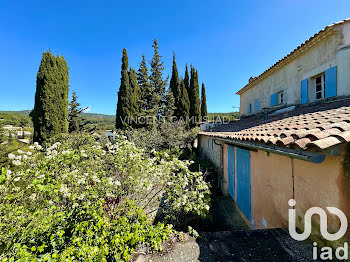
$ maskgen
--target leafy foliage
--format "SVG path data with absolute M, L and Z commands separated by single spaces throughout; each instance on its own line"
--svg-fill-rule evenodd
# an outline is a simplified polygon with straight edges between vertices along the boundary
M 184 122 L 177 122 L 163 121 L 159 127 L 160 128 L 154 127 L 150 129 L 145 128 L 135 129 L 129 129 L 121 132 L 121 134 L 125 135 L 130 141 L 134 142 L 136 146 L 144 149 L 148 153 L 155 151 L 153 150 L 162 151 L 166 149 L 172 150 L 179 148 L 188 148 L 192 149 L 192 142 L 196 137 L 200 128 L 188 129 Z
M 11 161 L 10 166 L 1 169 L 0 180 L 0 218 L 0 261 L 127 261 L 134 250 L 141 244 L 146 244 L 155 250 L 160 250 L 162 241 L 168 238 L 172 231 L 171 225 L 160 223 L 153 225 L 149 223 L 152 214 L 159 209 L 160 198 L 165 200 L 162 212 L 169 222 L 178 214 L 185 215 L 192 214 L 204 217 L 208 215 L 209 203 L 209 186 L 204 182 L 201 172 L 191 172 L 188 168 L 191 163 L 187 161 L 181 161 L 159 152 L 154 151 L 151 157 L 121 136 L 117 137 L 114 143 L 102 144 L 87 135 L 77 133 L 68 135 L 64 134 L 51 140 L 46 149 L 36 143 L 26 152 L 21 150 L 8 156 Z
M 66 133 L 68 130 L 68 103 L 69 81 L 69 75 L 67 63 L 63 56 L 53 56 L 50 50 L 49 52 L 44 52 L 42 58 L 37 77 L 34 109 L 31 114 L 34 126 L 34 134 L 33 139 L 38 142 L 43 143 L 44 141 L 61 133 Z

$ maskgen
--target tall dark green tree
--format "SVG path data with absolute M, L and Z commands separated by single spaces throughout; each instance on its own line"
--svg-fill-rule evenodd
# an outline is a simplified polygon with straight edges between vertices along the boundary
M 130 86 L 128 68 L 128 58 L 126 49 L 124 47 L 123 52 L 122 58 L 121 75 L 121 82 L 120 87 L 118 93 L 118 98 L 116 114 L 116 128 L 121 129 L 125 128 L 127 126 L 128 120 L 127 121 L 128 116 L 130 116 L 129 108 L 130 90 Z
M 191 126 L 195 126 L 198 121 L 199 121 L 200 115 L 200 101 L 199 90 L 198 73 L 196 69 L 192 66 L 191 67 L 191 75 L 189 91 L 190 109 L 190 118 L 192 119 L 191 124 Z
M 159 55 L 158 48 L 159 50 L 157 39 L 156 40 L 155 38 L 152 46 L 154 49 L 154 54 L 152 59 L 150 63 L 151 65 L 151 69 L 150 82 L 155 94 L 154 97 L 154 103 L 158 105 L 158 116 L 164 116 L 165 114 L 166 100 L 166 89 L 168 78 L 164 79 L 163 78 L 163 74 L 164 68 L 162 58 L 163 57 Z
M 180 113 L 179 112 L 180 118 L 182 118 L 185 122 L 189 116 L 190 108 L 190 103 L 189 99 L 188 90 L 185 85 L 185 82 L 182 78 L 180 81 L 180 97 L 181 97 L 179 105 L 179 109 Z
M 204 83 L 202 83 L 201 96 L 201 117 L 203 118 L 207 116 L 207 111 L 206 96 L 205 87 Z
M 187 90 L 188 91 L 189 91 L 190 81 L 188 67 L 186 63 L 186 66 L 184 78 L 184 83 L 185 87 Z
M 141 96 L 141 110 L 147 114 L 146 112 L 151 109 L 153 108 L 152 102 L 153 100 L 153 94 L 154 94 L 152 86 L 151 86 L 149 81 L 148 70 L 146 62 L 145 57 L 146 56 L 142 55 L 142 60 L 139 67 L 137 75 L 137 81 L 140 88 Z
M 80 107 L 80 103 L 77 100 L 78 98 L 75 91 L 73 91 L 72 94 L 72 99 L 69 103 L 69 112 L 68 121 L 69 125 L 68 129 L 69 133 L 76 132 L 78 132 L 82 130 L 84 125 L 84 121 L 83 120 L 79 115 L 87 109 L 87 107 L 83 108 Z
M 174 52 L 173 56 L 172 75 L 169 87 L 173 95 L 174 101 L 174 117 L 175 115 L 178 119 L 179 118 L 182 116 L 181 107 L 180 102 L 181 104 L 181 92 L 180 81 L 177 68 L 175 57 L 175 53 Z
M 166 104 L 165 111 L 164 115 L 166 119 L 170 121 L 173 116 L 176 109 L 175 103 L 175 99 L 173 93 L 170 88 L 167 90 L 166 99 Z
M 31 114 L 34 126 L 34 135 L 33 137 L 34 141 L 41 143 L 45 141 L 49 138 L 61 133 L 66 133 L 68 130 L 68 104 L 69 82 L 69 71 L 67 63 L 63 56 L 53 56 L 50 50 L 49 52 L 44 52 L 42 58 L 38 73 L 37 74 L 35 102 L 34 108 Z
M 134 127 L 137 127 L 137 119 L 140 115 L 141 111 L 141 91 L 137 81 L 137 75 L 136 71 L 132 68 L 130 68 L 129 75 L 129 79 L 130 83 L 129 84 L 130 88 L 129 93 L 129 105 L 128 103 L 129 111 L 129 115 L 133 121 L 132 122 L 134 123 L 132 123 Z

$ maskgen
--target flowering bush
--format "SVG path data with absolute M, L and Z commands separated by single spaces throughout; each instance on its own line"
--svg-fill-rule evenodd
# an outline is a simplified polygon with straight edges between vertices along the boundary
M 161 223 L 151 224 L 152 216 L 158 209 L 160 200 L 165 198 L 167 216 L 171 217 L 179 213 L 195 214 L 205 217 L 208 213 L 209 187 L 201 178 L 201 173 L 188 171 L 189 162 L 178 161 L 158 152 L 153 152 L 153 157 L 148 156 L 123 137 L 118 137 L 113 144 L 101 144 L 88 135 L 77 134 L 73 135 L 62 135 L 54 140 L 45 148 L 37 144 L 30 147 L 30 151 L 25 152 L 20 150 L 9 155 L 12 164 L 7 168 L 2 168 L 0 178 L 0 261 L 15 261 L 19 260 L 34 261 L 127 261 L 134 250 L 141 244 L 145 244 L 156 250 L 161 250 L 161 244 L 172 232 L 172 226 Z

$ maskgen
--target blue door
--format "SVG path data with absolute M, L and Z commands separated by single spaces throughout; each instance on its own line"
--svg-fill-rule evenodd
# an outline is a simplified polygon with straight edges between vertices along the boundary
M 234 147 L 229 145 L 228 148 L 228 189 L 229 193 L 233 200 L 234 199 L 236 198 L 234 196 L 235 192 L 235 179 L 234 175 L 235 167 L 235 160 Z
M 239 148 L 236 148 L 237 166 L 236 165 L 237 171 L 237 181 L 236 179 L 237 185 L 237 203 L 240 208 L 249 220 L 251 219 L 251 197 L 250 174 L 250 151 Z

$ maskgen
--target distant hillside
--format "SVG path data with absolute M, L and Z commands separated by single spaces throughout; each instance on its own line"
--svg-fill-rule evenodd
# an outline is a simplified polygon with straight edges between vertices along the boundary
M 225 117 L 225 121 L 227 117 L 228 118 L 231 120 L 238 119 L 239 117 L 239 112 L 230 112 L 228 113 L 208 113 L 208 118 L 209 116 L 210 120 L 215 121 L 215 119 Z
M 113 115 L 109 115 L 94 113 L 82 113 L 81 116 L 91 127 L 96 126 L 100 129 L 113 129 L 115 125 L 115 116 Z M 20 111 L 0 111 L 0 118 L 3 119 L 5 124 L 10 124 L 15 126 L 19 126 L 20 124 L 21 119 L 26 118 L 29 126 L 33 126 L 31 120 L 29 116 L 31 110 L 22 110 Z

